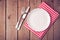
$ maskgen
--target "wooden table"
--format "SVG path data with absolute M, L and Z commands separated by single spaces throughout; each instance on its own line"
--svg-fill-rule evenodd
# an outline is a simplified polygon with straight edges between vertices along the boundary
M 29 10 L 31 10 L 37 7 L 40 3 L 44 1 L 45 2 L 49 5 L 56 11 L 59 13 L 60 13 L 60 0 L 30 0 L 28 3 L 28 0 L 0 0 L 0 40 L 60 40 L 60 16 L 57 20 L 47 33 L 44 37 L 45 38 L 41 39 L 39 38 L 27 29 L 23 26 L 25 25 L 23 25 L 20 31 L 17 31 L 15 28 L 15 26 L 18 20 L 18 17 L 21 16 L 21 11 L 22 7 L 27 7 L 29 4 L 31 7 L 31 9 Z

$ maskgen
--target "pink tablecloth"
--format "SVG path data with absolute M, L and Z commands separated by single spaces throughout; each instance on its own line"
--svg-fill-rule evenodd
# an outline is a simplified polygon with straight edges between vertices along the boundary
M 59 15 L 58 12 L 55 11 L 49 6 L 44 2 L 42 2 L 38 7 L 38 8 L 42 8 L 48 12 L 50 14 L 51 20 L 50 27 L 49 25 L 48 29 L 45 30 L 40 32 L 35 31 L 30 28 L 29 27 L 27 23 L 26 21 L 24 25 L 28 30 L 29 30 L 34 33 L 34 34 L 40 38 L 41 38 L 46 34 L 49 29 L 53 24 L 55 22 Z

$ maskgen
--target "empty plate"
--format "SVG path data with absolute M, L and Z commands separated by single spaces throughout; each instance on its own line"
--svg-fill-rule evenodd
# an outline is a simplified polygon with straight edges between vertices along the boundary
M 42 31 L 46 30 L 49 26 L 50 22 L 50 16 L 48 12 L 41 8 L 37 8 L 33 10 L 28 14 L 27 19 L 27 23 L 30 28 L 35 31 Z

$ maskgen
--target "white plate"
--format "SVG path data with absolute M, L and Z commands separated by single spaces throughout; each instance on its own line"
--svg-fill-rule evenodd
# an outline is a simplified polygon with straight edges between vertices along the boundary
M 43 31 L 47 29 L 50 23 L 50 14 L 49 16 L 48 12 L 41 8 L 37 8 L 33 10 L 28 14 L 27 18 L 27 22 L 30 28 L 36 31 Z

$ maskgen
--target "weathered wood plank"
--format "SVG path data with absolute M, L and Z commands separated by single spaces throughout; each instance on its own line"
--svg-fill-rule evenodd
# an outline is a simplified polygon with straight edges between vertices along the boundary
M 32 9 L 33 11 L 33 9 L 38 7 L 38 6 L 41 2 L 41 0 L 30 0 L 31 11 Z M 34 34 L 30 31 L 30 40 L 42 40 Z
M 54 26 L 54 40 L 60 40 L 60 16 L 59 17 L 55 23 Z M 60 0 L 54 0 L 54 9 L 60 14 Z
M 56 22 L 55 21 L 54 28 L 54 40 L 60 40 L 60 16 Z
M 17 32 L 15 28 L 15 27 L 17 20 L 17 0 L 7 0 L 6 3 L 6 40 L 17 40 Z
M 56 11 L 60 13 L 60 0 L 54 0 L 54 8 Z
M 21 28 L 18 32 L 18 40 L 29 40 L 29 30 L 24 27 L 24 23 Z M 28 0 L 18 0 L 18 19 L 21 15 L 21 10 L 23 7 L 27 7 L 29 3 Z
M 53 40 L 53 34 L 54 26 L 52 26 L 47 33 L 42 40 Z M 51 8 L 54 8 L 54 5 L 53 0 L 41 0 L 47 3 Z
M 48 40 L 53 40 L 54 38 L 54 25 L 49 29 L 48 34 Z
M 5 0 L 0 0 L 0 40 L 5 40 Z

